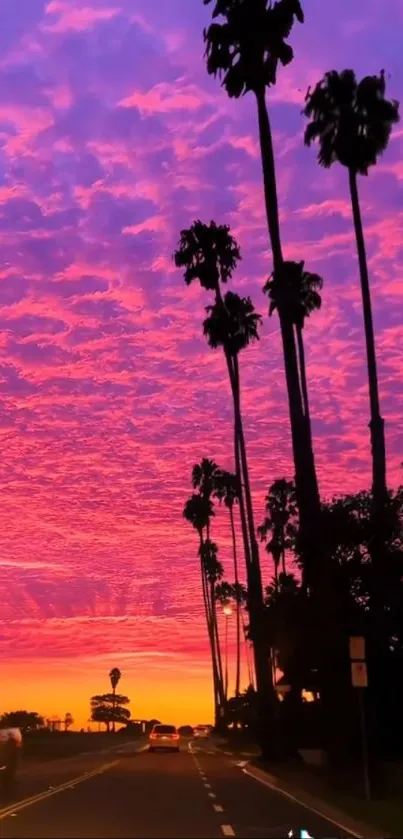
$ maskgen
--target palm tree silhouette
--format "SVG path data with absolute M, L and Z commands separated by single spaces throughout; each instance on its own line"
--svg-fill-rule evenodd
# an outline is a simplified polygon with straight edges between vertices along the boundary
M 279 576 L 279 566 L 281 561 L 281 573 L 286 575 L 285 557 L 286 551 L 294 547 L 296 536 L 296 521 L 297 511 L 295 487 L 294 483 L 283 478 L 275 481 L 270 487 L 265 500 L 266 515 L 263 524 L 257 529 L 262 541 L 266 539 L 266 550 L 273 557 L 275 589 L 278 590 Z M 271 538 L 267 539 L 269 533 Z
M 222 661 L 220 641 L 218 627 L 216 603 L 217 603 L 216 592 L 216 586 L 223 577 L 223 568 L 218 559 L 218 545 L 207 538 L 200 547 L 200 555 L 205 575 L 209 588 L 209 600 L 211 612 L 211 620 L 219 680 L 220 685 L 224 686 Z M 225 689 L 223 688 L 223 697 L 220 696 L 220 700 L 226 701 Z M 220 706 L 223 707 L 223 702 Z
M 236 531 L 234 517 L 234 506 L 238 499 L 238 482 L 235 474 L 227 471 L 221 471 L 216 481 L 215 495 L 220 502 L 223 501 L 229 512 L 233 553 L 234 574 L 235 586 L 240 587 L 239 578 L 238 559 L 237 550 Z M 240 690 L 241 668 L 241 604 L 239 599 L 235 600 L 236 606 L 236 665 L 235 688 L 235 696 L 239 696 Z
M 113 696 L 113 710 L 112 731 L 115 732 L 115 710 L 116 704 L 115 700 L 116 696 L 116 688 L 121 678 L 121 672 L 118 668 L 114 668 L 110 671 L 109 676 L 111 684 Z
M 234 450 L 241 524 L 245 555 L 248 589 L 248 604 L 253 635 L 253 645 L 255 660 L 256 681 L 259 690 L 261 739 L 263 748 L 270 748 L 273 754 L 276 746 L 276 732 L 271 730 L 272 720 L 269 715 L 275 712 L 276 702 L 270 673 L 267 666 L 267 646 L 264 634 L 264 605 L 259 556 L 254 520 L 240 402 L 240 387 L 238 353 L 254 339 L 258 338 L 258 325 L 261 317 L 255 314 L 251 300 L 229 292 L 223 298 L 220 285 L 227 282 L 241 256 L 239 247 L 232 235 L 228 226 L 219 226 L 213 221 L 207 226 L 197 219 L 189 229 L 181 231 L 179 245 L 174 255 L 175 265 L 185 269 L 184 276 L 187 285 L 197 279 L 204 289 L 215 292 L 215 305 L 207 308 L 207 317 L 204 323 L 204 330 L 212 347 L 223 346 L 234 405 Z
M 198 489 L 203 498 L 209 501 L 212 497 L 220 471 L 218 466 L 215 461 L 207 458 L 202 458 L 200 464 L 195 464 L 192 471 L 192 485 L 194 489 Z M 207 524 L 207 539 L 209 536 L 210 518 Z
M 259 339 L 258 327 L 262 318 L 255 311 L 250 297 L 244 298 L 229 290 L 223 298 L 218 298 L 214 304 L 206 307 L 207 316 L 203 324 L 203 330 L 212 349 L 223 347 L 229 371 L 235 418 L 235 454 L 238 475 L 243 477 L 242 489 L 239 494 L 243 493 L 245 498 L 247 525 L 247 537 L 250 550 L 246 565 L 248 589 L 248 604 L 255 659 L 255 666 L 259 700 L 261 704 L 259 720 L 263 748 L 276 750 L 275 734 L 270 730 L 270 746 L 267 739 L 273 720 L 268 715 L 275 712 L 275 699 L 271 675 L 267 667 L 268 649 L 264 623 L 264 605 L 259 553 L 257 544 L 249 473 L 241 407 L 241 396 L 239 362 L 239 353 L 253 341 Z
M 221 709 L 224 705 L 224 694 L 222 678 L 220 674 L 217 653 L 217 637 L 215 632 L 211 598 L 211 589 L 208 578 L 204 554 L 205 539 L 204 534 L 214 513 L 212 501 L 195 492 L 186 502 L 183 512 L 183 516 L 194 528 L 197 532 L 199 537 L 199 546 L 198 553 L 200 561 L 200 566 L 204 608 L 209 640 L 212 665 L 215 718 L 215 726 L 219 725 L 221 717 Z
M 273 3 L 268 0 L 215 0 L 213 15 L 214 21 L 204 32 L 205 50 L 208 74 L 221 77 L 223 86 L 230 97 L 239 98 L 250 91 L 254 94 L 257 105 L 261 158 L 262 162 L 265 206 L 274 267 L 278 277 L 285 281 L 281 240 L 274 154 L 271 127 L 266 101 L 266 89 L 276 84 L 279 65 L 287 65 L 293 60 L 293 51 L 287 41 L 296 20 L 303 24 L 304 16 L 299 0 L 279 0 Z M 279 315 L 284 359 L 298 502 L 300 513 L 301 542 L 318 577 L 323 563 L 323 548 L 321 536 L 321 509 L 309 418 L 304 412 L 294 329 L 285 311 L 280 306 Z M 223 19 L 222 23 L 216 22 L 218 17 Z M 206 6 L 212 0 L 204 0 Z
M 372 481 L 373 493 L 379 504 L 383 505 L 386 493 L 386 460 L 384 424 L 380 411 L 375 344 L 367 260 L 358 191 L 357 175 L 367 175 L 370 167 L 376 164 L 378 157 L 386 150 L 393 126 L 399 119 L 399 104 L 395 101 L 388 101 L 385 97 L 385 81 L 384 70 L 377 76 L 366 76 L 358 83 L 353 71 L 348 69 L 339 73 L 335 71 L 327 72 L 312 91 L 308 90 L 304 114 L 311 121 L 305 129 L 305 144 L 310 145 L 315 139 L 319 142 L 318 160 L 321 165 L 327 168 L 337 161 L 347 168 L 359 265 L 364 319 L 370 403 L 370 426 L 372 453 Z

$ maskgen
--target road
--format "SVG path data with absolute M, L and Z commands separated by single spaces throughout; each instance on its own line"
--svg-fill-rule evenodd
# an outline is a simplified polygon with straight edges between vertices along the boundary
M 46 786 L 31 799 L 21 798 L 10 806 L 0 808 L 0 839 L 186 839 L 216 839 L 227 836 L 254 839 L 288 836 L 291 829 L 296 837 L 301 827 L 314 837 L 340 837 L 349 835 L 302 806 L 267 788 L 245 774 L 237 759 L 215 750 L 208 744 L 189 747 L 189 743 L 182 743 L 181 754 L 137 752 L 122 754 L 113 753 L 99 757 L 97 766 L 80 772 L 79 759 L 74 764 L 75 775 L 56 783 L 52 790 Z

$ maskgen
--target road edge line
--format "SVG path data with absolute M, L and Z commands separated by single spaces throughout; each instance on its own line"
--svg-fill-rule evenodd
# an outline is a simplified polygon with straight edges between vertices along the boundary
M 292 801 L 330 822 L 336 827 L 357 839 L 379 839 L 379 833 L 380 829 L 360 822 L 356 820 L 348 814 L 303 790 L 299 789 L 297 795 L 295 789 L 293 793 L 288 791 L 281 786 L 281 780 L 265 771 L 248 763 L 247 766 L 242 768 L 242 772 L 272 790 L 286 797 Z M 391 839 L 391 837 L 383 833 L 383 839 Z M 306 801 L 303 800 L 303 796 L 306 796 Z M 349 826 L 343 822 L 349 823 Z
M 119 759 L 114 761 L 104 764 L 96 769 L 85 774 L 71 779 L 51 789 L 49 789 L 28 798 L 17 801 L 0 810 L 0 821 L 10 816 L 11 814 L 19 812 L 44 800 L 58 794 L 63 791 L 90 779 L 107 771 L 119 763 Z

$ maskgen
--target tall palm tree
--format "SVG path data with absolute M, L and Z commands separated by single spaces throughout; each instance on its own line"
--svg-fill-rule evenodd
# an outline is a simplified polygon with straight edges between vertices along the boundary
M 249 315 L 248 325 L 236 322 L 237 295 L 223 299 L 220 285 L 227 282 L 241 256 L 239 246 L 231 235 L 229 226 L 218 226 L 214 221 L 207 225 L 196 220 L 189 229 L 181 231 L 179 245 L 174 255 L 175 264 L 185 269 L 184 276 L 187 285 L 197 279 L 204 289 L 215 292 L 215 304 L 208 319 L 213 343 L 217 332 L 217 345 L 223 346 L 234 406 L 234 441 L 235 467 L 238 489 L 240 516 L 248 583 L 248 606 L 255 634 L 254 645 L 256 680 L 259 690 L 261 738 L 263 750 L 267 745 L 270 738 L 271 754 L 275 751 L 277 731 L 271 730 L 268 738 L 267 729 L 271 724 L 270 712 L 274 713 L 275 699 L 268 664 L 268 659 L 263 629 L 264 606 L 258 546 L 255 531 L 242 420 L 240 409 L 240 388 L 237 352 L 251 340 L 251 329 L 257 337 L 257 322 L 253 317 L 253 308 L 248 301 L 241 301 L 240 309 L 247 308 L 243 314 Z M 227 311 L 227 306 L 233 302 L 233 311 Z M 225 336 L 227 330 L 227 339 L 221 341 L 221 337 Z M 231 347 L 238 351 L 231 354 Z M 220 324 L 219 309 L 222 315 Z
M 260 707 L 259 720 L 262 747 L 274 753 L 279 744 L 275 740 L 276 735 L 273 729 L 273 719 L 268 716 L 275 713 L 276 701 L 268 665 L 269 652 L 265 634 L 263 590 L 259 554 L 256 536 L 250 481 L 241 407 L 241 392 L 239 362 L 239 353 L 252 342 L 259 339 L 258 328 L 262 318 L 255 311 L 250 298 L 243 298 L 230 291 L 212 305 L 206 307 L 207 316 L 203 324 L 203 331 L 207 338 L 209 346 L 214 349 L 222 347 L 228 363 L 233 401 L 235 424 L 237 468 L 241 470 L 243 481 L 242 489 L 245 499 L 250 550 L 250 560 L 246 565 L 249 614 L 255 661 L 256 677 Z M 271 743 L 267 742 L 267 737 L 271 738 Z
M 234 514 L 234 507 L 239 495 L 236 474 L 226 471 L 221 471 L 218 476 L 216 483 L 215 495 L 219 501 L 224 503 L 229 512 L 233 553 L 234 575 L 235 587 L 239 588 L 239 576 L 236 533 Z M 236 601 L 236 666 L 235 689 L 235 696 L 238 696 L 240 692 L 241 668 L 241 604 L 238 597 Z
M 202 458 L 200 464 L 195 464 L 192 470 L 192 484 L 194 489 L 198 489 L 203 498 L 207 500 L 211 499 L 216 486 L 217 481 L 221 471 L 215 461 L 207 458 Z M 207 538 L 210 538 L 209 525 L 210 519 L 207 525 Z
M 297 507 L 296 502 L 295 483 L 284 478 L 275 480 L 270 487 L 265 500 L 265 508 L 266 514 L 263 524 L 257 529 L 262 540 L 266 540 L 266 551 L 273 556 L 275 588 L 278 589 L 279 577 L 279 566 L 281 561 L 281 574 L 286 574 L 285 556 L 287 551 L 295 545 Z
M 113 712 L 112 731 L 115 732 L 115 709 L 116 703 L 115 699 L 116 695 L 116 688 L 121 678 L 121 672 L 118 668 L 114 668 L 110 671 L 109 676 L 111 684 L 113 696 Z
M 295 21 L 304 22 L 304 15 L 299 0 L 230 0 L 215 0 L 213 15 L 214 21 L 204 32 L 208 74 L 221 77 L 223 86 L 230 97 L 239 98 L 250 91 L 254 94 L 257 105 L 266 215 L 275 271 L 279 279 L 286 280 L 281 241 L 274 155 L 271 127 L 266 100 L 266 90 L 276 83 L 279 65 L 287 65 L 293 60 L 293 50 L 287 42 Z M 279 315 L 284 359 L 298 502 L 300 514 L 301 541 L 305 546 L 305 553 L 311 555 L 311 564 L 318 566 L 323 562 L 323 547 L 319 538 L 321 514 L 320 500 L 312 444 L 309 420 L 304 414 L 294 329 L 286 312 L 280 306 Z M 203 0 L 207 6 L 212 0 Z
M 304 114 L 311 121 L 306 127 L 305 142 L 308 146 L 317 139 L 319 145 L 318 158 L 320 164 L 327 168 L 337 161 L 347 168 L 359 265 L 364 319 L 370 403 L 370 426 L 372 453 L 372 477 L 373 493 L 379 504 L 383 505 L 386 494 L 386 460 L 384 422 L 380 410 L 374 333 L 368 269 L 357 182 L 357 175 L 367 175 L 370 167 L 376 164 L 378 158 L 387 148 L 393 125 L 399 121 L 399 104 L 395 101 L 388 101 L 385 97 L 385 76 L 383 71 L 377 76 L 367 76 L 358 82 L 353 71 L 347 69 L 340 73 L 333 71 L 326 73 L 313 90 L 307 93 Z
M 214 513 L 213 505 L 210 499 L 206 499 L 199 494 L 194 493 L 186 502 L 183 512 L 183 516 L 194 528 L 197 532 L 199 537 L 199 546 L 198 553 L 200 561 L 200 566 L 204 607 L 210 647 L 212 666 L 214 700 L 215 718 L 215 724 L 219 725 L 224 700 L 222 680 L 220 682 L 220 676 L 217 658 L 217 650 L 213 619 L 209 585 L 203 556 L 205 540 L 204 534 Z
M 176 266 L 184 269 L 184 278 L 187 285 L 197 280 L 205 290 L 214 292 L 216 303 L 223 303 L 221 285 L 227 283 L 241 256 L 239 245 L 231 235 L 229 225 L 218 225 L 213 221 L 208 225 L 196 219 L 190 228 L 181 230 L 178 246 L 173 258 Z M 234 422 L 234 448 L 236 473 L 242 534 L 246 564 L 251 562 L 251 551 L 249 539 L 241 471 L 241 462 L 237 429 Z M 234 376 L 232 359 L 224 348 L 225 357 L 232 393 L 234 386 Z
M 224 685 L 221 650 L 218 626 L 216 605 L 217 601 L 216 594 L 216 587 L 220 582 L 223 576 L 223 568 L 218 559 L 218 546 L 207 537 L 200 549 L 200 553 L 209 591 L 209 602 L 214 646 L 220 685 Z M 224 701 L 226 699 L 225 690 L 223 690 Z

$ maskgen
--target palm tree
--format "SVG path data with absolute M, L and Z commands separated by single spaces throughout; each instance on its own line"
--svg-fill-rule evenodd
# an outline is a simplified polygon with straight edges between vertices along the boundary
M 298 360 L 300 374 L 304 414 L 307 421 L 309 436 L 311 431 L 309 403 L 304 345 L 302 332 L 306 318 L 314 311 L 321 308 L 321 299 L 320 292 L 323 286 L 323 279 L 317 274 L 306 271 L 304 267 L 304 261 L 296 262 L 287 261 L 283 263 L 284 269 L 284 277 L 282 271 L 273 273 L 263 288 L 270 300 L 269 313 L 270 317 L 275 310 L 281 309 L 295 327 L 297 340 Z
M 216 605 L 217 601 L 216 594 L 216 588 L 223 576 L 223 568 L 218 559 L 218 546 L 208 538 L 207 538 L 200 547 L 200 554 L 205 575 L 209 589 L 209 602 L 214 646 L 220 685 L 224 685 L 220 640 L 219 636 Z M 224 688 L 222 696 L 226 699 Z
M 214 291 L 216 295 L 220 296 L 220 284 L 227 282 L 241 257 L 239 246 L 235 240 L 230 234 L 230 228 L 226 225 L 218 225 L 212 220 L 208 226 L 199 220 L 195 220 L 189 229 L 182 229 L 178 247 L 174 254 L 175 266 L 185 268 L 184 277 L 186 284 L 190 285 L 194 280 L 198 280 L 202 288 L 209 291 Z
M 215 461 L 207 458 L 202 458 L 200 464 L 195 464 L 192 471 L 192 485 L 194 489 L 198 489 L 203 498 L 210 500 L 213 494 L 220 471 L 218 466 Z M 210 518 L 207 524 L 207 539 L 210 535 L 209 531 L 210 523 Z
M 299 0 L 247 0 L 215 0 L 213 16 L 214 21 L 204 32 L 208 74 L 221 77 L 223 86 L 230 97 L 239 98 L 250 91 L 254 94 L 257 105 L 266 215 L 275 271 L 279 280 L 286 281 L 281 242 L 275 166 L 271 127 L 266 102 L 266 89 L 276 84 L 278 65 L 287 65 L 293 60 L 293 50 L 287 42 L 295 21 L 304 22 L 304 15 Z M 301 541 L 305 546 L 305 553 L 311 554 L 311 564 L 318 567 L 323 561 L 323 547 L 319 538 L 321 507 L 308 417 L 304 413 L 294 330 L 286 311 L 280 305 L 279 315 L 283 349 L 298 502 L 300 513 Z M 223 23 L 217 23 L 217 17 L 222 17 Z M 212 1 L 204 0 L 206 6 Z
M 118 668 L 114 668 L 110 671 L 109 676 L 111 684 L 113 696 L 113 714 L 112 727 L 112 731 L 115 732 L 115 708 L 116 688 L 121 678 L 121 672 Z
M 206 499 L 200 494 L 194 493 L 186 503 L 183 512 L 183 516 L 194 528 L 197 532 L 199 537 L 199 546 L 198 553 L 200 560 L 200 565 L 205 616 L 209 639 L 212 664 L 215 717 L 215 725 L 219 725 L 221 715 L 220 711 L 224 703 L 223 685 L 220 676 L 217 658 L 217 647 L 212 610 L 210 592 L 203 553 L 205 544 L 204 533 L 209 525 L 210 519 L 214 514 L 213 505 L 210 499 Z
M 375 345 L 368 269 L 357 182 L 357 175 L 367 175 L 370 167 L 376 164 L 378 157 L 386 150 L 393 126 L 399 119 L 399 104 L 395 101 L 388 101 L 385 97 L 385 76 L 383 71 L 377 76 L 367 76 L 358 83 L 353 71 L 348 69 L 339 73 L 335 71 L 327 72 L 312 91 L 308 90 L 304 114 L 311 122 L 306 126 L 305 142 L 308 146 L 316 139 L 319 144 L 318 159 L 320 164 L 327 168 L 337 161 L 347 168 L 359 265 L 364 319 L 370 403 L 370 426 L 372 453 L 372 477 L 373 493 L 379 505 L 383 506 L 386 494 L 386 459 L 384 429 L 384 421 L 380 412 Z
M 251 490 L 241 407 L 241 396 L 239 362 L 238 354 L 252 342 L 259 339 L 258 328 L 261 318 L 255 311 L 250 298 L 243 298 L 233 292 L 227 292 L 223 299 L 217 299 L 214 304 L 206 307 L 207 316 L 203 324 L 203 331 L 207 338 L 209 346 L 214 349 L 222 346 L 227 361 L 233 398 L 235 425 L 235 450 L 237 469 L 237 476 L 242 475 L 243 480 L 242 489 L 245 499 L 247 523 L 247 534 L 250 553 L 246 563 L 248 599 L 248 604 L 255 660 L 256 676 L 260 706 L 259 720 L 261 739 L 263 749 L 275 752 L 277 745 L 272 727 L 273 719 L 269 718 L 270 711 L 275 713 L 275 697 L 268 664 L 268 650 L 264 629 L 264 605 L 259 553 L 256 536 Z M 272 742 L 267 742 L 268 736 Z
M 234 506 L 238 499 L 238 484 L 236 474 L 226 471 L 221 471 L 218 476 L 216 483 L 215 495 L 220 502 L 223 501 L 229 512 L 233 552 L 234 574 L 235 585 L 238 589 L 240 585 L 239 580 L 239 576 L 236 533 L 234 517 Z M 235 696 L 239 696 L 240 690 L 241 668 L 241 604 L 238 599 L 236 602 L 236 666 L 235 689 Z
M 281 561 L 282 566 L 281 570 L 282 574 L 286 574 L 285 556 L 287 551 L 294 547 L 296 536 L 296 521 L 297 511 L 295 487 L 294 483 L 283 478 L 275 481 L 270 487 L 265 502 L 266 515 L 263 524 L 257 529 L 262 540 L 266 541 L 266 551 L 273 556 L 275 588 L 278 589 L 279 577 L 279 566 Z M 272 538 L 267 540 L 269 532 Z
M 259 688 L 261 739 L 263 748 L 267 747 L 270 709 L 275 708 L 275 698 L 271 682 L 263 630 L 263 617 L 264 607 L 259 555 L 254 523 L 240 404 L 240 386 L 237 353 L 256 336 L 259 317 L 255 317 L 250 300 L 240 298 L 236 295 L 222 297 L 221 284 L 227 282 L 241 256 L 239 246 L 231 235 L 229 226 L 218 226 L 215 222 L 205 225 L 198 220 L 187 230 L 181 230 L 178 248 L 174 255 L 175 264 L 185 269 L 184 276 L 187 285 L 197 279 L 204 289 L 215 292 L 215 307 L 209 308 L 205 326 L 211 334 L 211 345 L 223 347 L 234 405 L 234 450 L 241 525 L 247 573 L 248 591 L 248 605 L 254 630 L 254 647 L 256 679 Z M 270 746 L 273 754 L 276 745 L 275 734 L 270 730 L 271 739 Z M 242 315 L 244 320 L 237 319 L 237 314 Z

